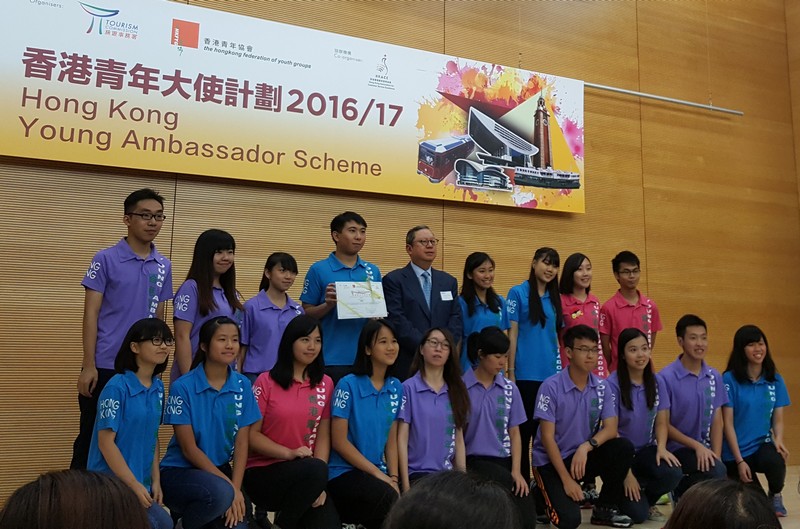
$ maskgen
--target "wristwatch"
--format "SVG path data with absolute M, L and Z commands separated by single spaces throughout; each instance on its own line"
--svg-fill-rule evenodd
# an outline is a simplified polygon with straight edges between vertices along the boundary
M 592 449 L 593 450 L 599 446 L 599 445 L 596 439 L 592 437 L 588 441 Z

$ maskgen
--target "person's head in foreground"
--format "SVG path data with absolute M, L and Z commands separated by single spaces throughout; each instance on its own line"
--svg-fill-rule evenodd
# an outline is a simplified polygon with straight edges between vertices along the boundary
M 766 496 L 761 492 L 736 480 L 714 479 L 701 482 L 691 487 L 682 497 L 663 529 L 780 529 L 780 523 Z
M 43 474 L 33 481 L 20 487 L 9 497 L 0 513 L 0 529 L 148 529 L 150 525 L 145 511 L 131 488 L 113 475 L 82 470 L 64 470 Z
M 420 480 L 395 503 L 384 524 L 383 529 L 517 529 L 521 528 L 516 509 L 508 492 L 497 484 L 459 471 L 445 471 L 432 474 Z

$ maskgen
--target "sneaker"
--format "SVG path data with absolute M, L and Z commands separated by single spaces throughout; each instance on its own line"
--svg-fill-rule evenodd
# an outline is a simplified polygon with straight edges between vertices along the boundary
M 539 526 L 546 526 L 550 525 L 550 520 L 548 515 L 544 514 L 542 515 L 537 515 L 536 518 L 536 525 Z
M 583 502 L 581 506 L 582 509 L 590 509 L 596 504 L 599 499 L 599 492 L 594 484 L 583 487 Z
M 788 513 L 783 503 L 782 496 L 780 493 L 772 496 L 771 499 L 772 503 L 776 516 L 781 517 L 786 517 Z
M 672 502 L 670 498 L 669 493 L 663 495 L 657 500 L 656 505 L 668 505 Z
M 591 519 L 591 524 L 622 528 L 628 528 L 634 525 L 630 517 L 622 514 L 615 508 L 599 506 L 595 506 L 593 509 Z
M 648 520 L 658 522 L 664 522 L 667 520 L 667 516 L 662 513 L 656 506 L 651 506 L 649 510 L 648 516 Z

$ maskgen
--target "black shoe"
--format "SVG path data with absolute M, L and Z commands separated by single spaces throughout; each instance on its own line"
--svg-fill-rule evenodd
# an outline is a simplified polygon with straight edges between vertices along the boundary
M 630 517 L 620 513 L 618 510 L 610 507 L 596 506 L 593 509 L 591 519 L 591 524 L 596 525 L 601 525 L 620 528 L 631 528 L 634 524 Z
M 544 514 L 542 515 L 537 515 L 536 518 L 536 525 L 539 526 L 546 526 L 550 525 L 550 520 L 548 516 L 549 515 Z

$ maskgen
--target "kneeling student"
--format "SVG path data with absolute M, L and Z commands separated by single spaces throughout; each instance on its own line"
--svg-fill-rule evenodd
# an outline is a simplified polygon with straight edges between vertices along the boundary
M 624 480 L 630 468 L 633 457 L 633 445 L 629 440 L 617 437 L 616 397 L 609 383 L 593 374 L 592 370 L 596 368 L 599 352 L 597 331 L 585 325 L 578 325 L 567 330 L 563 338 L 565 351 L 570 361 L 568 368 L 544 381 L 538 393 L 534 418 L 540 420 L 540 428 L 534 441 L 533 458 L 535 479 L 544 497 L 550 520 L 561 529 L 576 529 L 581 523 L 580 502 L 585 498 L 579 481 L 588 476 L 600 476 L 603 484 L 597 505 L 593 509 L 591 524 L 630 528 L 634 524 L 629 517 L 620 513 L 618 509 L 624 499 Z

